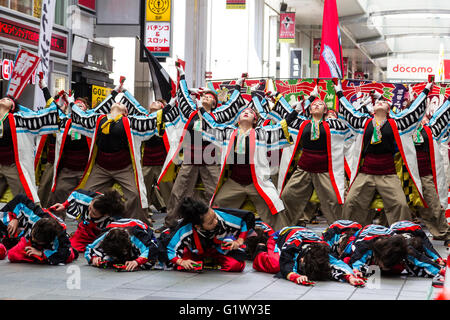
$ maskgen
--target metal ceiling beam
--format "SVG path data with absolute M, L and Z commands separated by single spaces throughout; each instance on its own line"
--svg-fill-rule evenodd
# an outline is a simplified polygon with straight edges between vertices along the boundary
M 370 37 L 366 38 L 356 39 L 356 42 L 359 44 L 364 44 L 380 42 L 385 41 L 385 37 L 383 36 L 373 36 L 375 37 Z
M 374 61 L 375 60 L 386 58 L 389 57 L 387 56 L 393 53 L 389 52 L 388 52 L 386 53 L 371 55 L 371 57 Z
M 366 22 L 369 17 L 369 14 L 365 13 L 363 14 L 359 14 L 344 16 L 339 17 L 339 22 L 341 25 L 344 24 L 354 24 Z
M 412 37 L 430 37 L 439 38 L 446 37 L 450 37 L 450 32 L 442 33 L 437 33 L 425 32 L 421 33 L 402 33 L 394 34 L 396 33 L 386 34 L 383 36 L 386 38 L 393 38 Z
M 344 16 L 339 17 L 340 24 L 351 24 L 366 23 L 370 17 L 381 16 L 407 14 L 437 14 L 441 15 L 446 14 L 450 15 L 450 9 L 405 9 L 403 10 L 388 10 L 368 12 L 359 14 Z
M 397 50 L 390 53 L 390 55 L 403 54 L 414 54 L 418 53 L 435 54 L 439 54 L 440 52 L 440 50 L 438 49 L 424 49 L 420 50 L 411 50 L 399 51 Z
M 394 55 L 403 54 L 418 54 L 422 53 L 427 54 L 435 54 L 437 55 L 441 53 L 440 49 L 439 48 L 435 48 L 433 49 L 423 49 L 417 50 L 419 49 L 413 50 L 396 50 L 390 51 L 386 53 L 375 54 L 370 56 L 373 60 L 376 60 L 386 58 Z
M 422 53 L 429 54 L 433 54 L 437 55 L 441 52 L 438 50 L 412 50 L 410 51 L 398 51 L 390 52 L 387 54 L 381 54 L 373 55 L 370 57 L 374 60 L 378 60 L 388 58 L 395 57 L 400 54 L 406 55 L 411 54 L 424 54 Z
M 354 45 L 375 67 L 376 68 L 380 71 L 383 72 L 381 69 L 371 57 L 369 53 L 359 44 L 356 41 L 352 34 L 346 27 L 341 25 L 341 30 L 349 39 Z
M 419 14 L 450 14 L 450 9 L 410 9 L 404 8 L 406 9 L 396 10 L 386 10 L 369 12 L 369 16 L 380 16 L 392 15 Z

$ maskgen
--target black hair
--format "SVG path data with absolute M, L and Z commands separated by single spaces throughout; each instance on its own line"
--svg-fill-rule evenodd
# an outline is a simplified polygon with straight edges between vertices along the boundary
M 398 264 L 402 262 L 407 256 L 407 244 L 406 240 L 403 236 L 399 235 L 396 235 L 388 237 L 381 237 L 375 240 L 372 245 L 374 256 L 376 260 L 382 263 L 385 268 L 389 269 Z
M 298 261 L 298 265 L 300 266 L 300 271 L 299 273 L 307 276 L 309 280 L 315 281 L 320 280 L 328 280 L 331 276 L 331 267 L 329 262 L 329 258 L 330 248 L 327 244 L 323 243 L 312 243 L 307 245 L 307 247 L 303 250 L 307 251 L 302 255 L 303 262 Z M 299 254 L 299 259 L 301 258 Z
M 33 226 L 31 232 L 31 238 L 32 242 L 37 242 L 43 245 L 44 248 L 49 248 L 56 237 L 60 235 L 64 230 L 62 226 L 53 218 L 42 218 L 36 222 Z
M 414 254 L 414 251 L 422 253 L 424 252 L 423 243 L 422 239 L 421 238 L 407 233 L 408 234 L 402 234 L 403 236 L 406 240 L 406 242 L 408 250 L 408 254 Z
M 100 245 L 106 255 L 112 258 L 113 262 L 118 263 L 124 263 L 128 261 L 132 260 L 132 244 L 128 233 L 125 229 L 119 228 L 114 228 L 110 230 L 102 241 Z
M 89 102 L 89 98 L 87 97 L 79 97 L 75 99 L 75 101 L 78 100 L 82 101 L 86 106 L 89 110 L 91 107 Z
M 202 225 L 204 216 L 208 213 L 210 207 L 200 201 L 195 200 L 190 197 L 186 197 L 181 204 L 179 210 L 179 214 L 183 219 L 183 223 L 192 223 L 192 225 Z
M 255 236 L 247 237 L 246 241 L 247 251 L 249 256 L 253 258 L 254 258 L 255 253 L 257 246 L 261 243 L 266 244 L 269 238 L 269 236 L 265 233 L 263 229 L 255 226 L 254 231 L 255 231 L 257 235 Z
M 358 230 L 354 228 L 350 228 L 350 229 L 345 230 L 342 234 L 339 241 L 338 247 L 337 249 L 340 254 L 341 258 L 342 257 L 350 239 L 357 231 Z
M 118 191 L 114 189 L 111 189 L 94 198 L 93 207 L 103 215 L 116 216 L 124 216 L 125 206 L 124 201 L 122 197 Z

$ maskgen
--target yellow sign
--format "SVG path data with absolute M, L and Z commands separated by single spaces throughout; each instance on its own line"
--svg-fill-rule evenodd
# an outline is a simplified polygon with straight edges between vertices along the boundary
M 112 89 L 104 87 L 92 85 L 92 108 L 95 108 L 100 103 L 111 93 Z
M 170 21 L 171 19 L 171 0 L 146 0 L 146 21 Z

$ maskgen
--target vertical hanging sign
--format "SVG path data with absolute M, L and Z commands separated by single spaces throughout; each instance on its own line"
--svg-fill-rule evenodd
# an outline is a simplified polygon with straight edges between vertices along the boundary
M 343 57 L 343 65 L 342 63 L 343 71 L 343 75 L 344 79 L 347 78 L 348 70 L 349 58 L 347 57 Z
M 153 55 L 157 57 L 170 57 L 171 53 L 171 37 L 172 33 L 171 16 L 171 0 L 146 0 L 144 34 L 144 44 Z
M 246 7 L 246 0 L 226 0 L 226 9 L 245 9 Z
M 279 42 L 290 43 L 294 43 L 295 41 L 295 12 L 288 12 L 286 13 L 280 13 L 280 17 L 279 38 Z
M 52 39 L 52 32 L 54 20 L 55 7 L 56 1 L 54 0 L 42 0 L 42 4 L 41 19 L 39 36 L 38 53 L 38 57 L 40 58 L 40 62 L 37 68 L 36 74 L 42 72 L 44 81 L 48 83 L 48 79 L 50 64 L 50 55 Z M 38 84 L 36 84 L 34 94 L 34 108 L 40 108 L 45 106 L 46 102 L 43 93 Z
M 313 41 L 313 55 L 312 53 L 313 60 L 313 64 L 319 64 L 320 60 L 321 42 L 321 38 L 314 38 Z

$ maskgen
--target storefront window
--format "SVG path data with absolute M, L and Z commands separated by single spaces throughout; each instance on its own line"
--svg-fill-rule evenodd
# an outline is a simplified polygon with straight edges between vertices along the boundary
M 67 10 L 67 6 L 68 0 L 59 0 L 61 1 L 57 1 L 55 5 L 55 18 L 54 23 L 60 25 L 65 26 L 66 24 Z
M 33 0 L 10 0 L 10 9 L 14 10 L 30 15 L 32 15 L 33 4 Z
M 0 0 L 0 6 L 4 6 L 17 11 L 27 14 L 31 15 L 36 18 L 40 19 L 41 15 L 42 7 L 43 0 Z M 57 0 L 55 4 L 55 11 L 54 22 L 55 24 L 65 26 L 67 13 L 66 14 L 67 8 L 68 0 Z
M 84 61 L 87 65 L 108 71 L 112 71 L 113 50 L 111 47 L 97 43 L 89 41 L 87 47 L 86 53 L 87 57 L 87 61 Z
M 52 73 L 52 77 L 54 81 L 53 90 L 51 91 L 53 94 L 57 94 L 59 92 L 63 90 L 67 91 L 68 89 L 67 84 L 68 86 L 67 76 L 60 74 L 56 73 Z
M 42 0 L 34 0 L 33 3 L 33 16 L 37 18 L 40 18 L 42 9 Z

